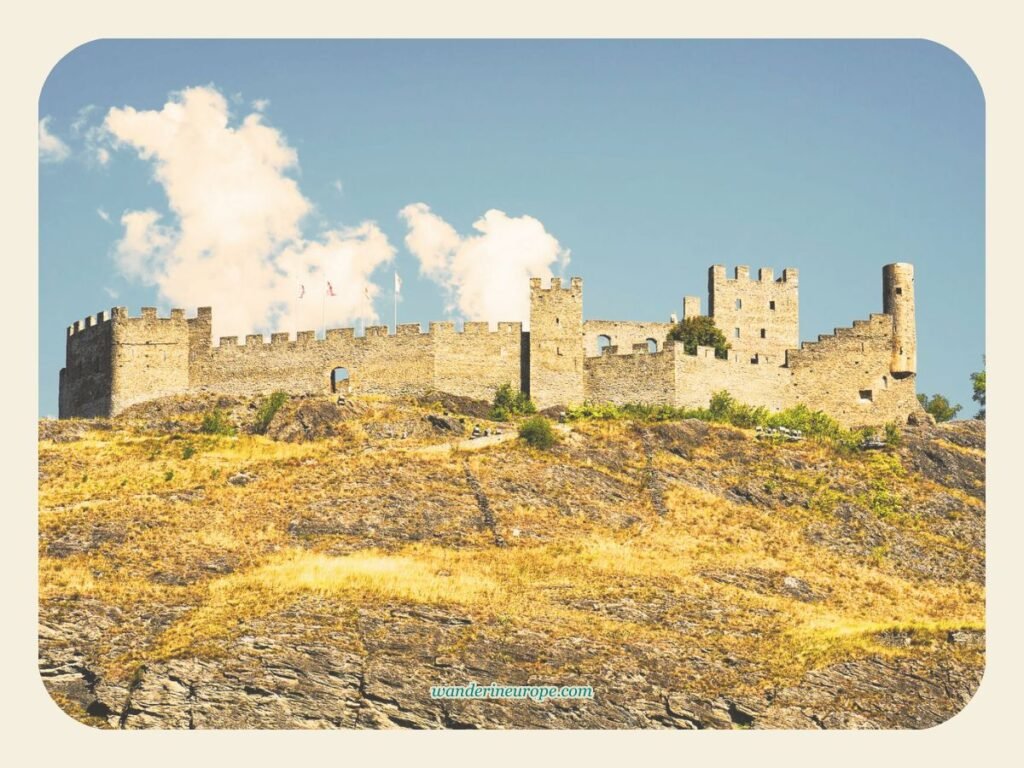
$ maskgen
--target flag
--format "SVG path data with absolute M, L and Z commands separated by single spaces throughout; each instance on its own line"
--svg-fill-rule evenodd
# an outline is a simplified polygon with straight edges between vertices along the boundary
M 401 287 L 401 281 L 399 275 L 396 270 L 394 274 L 394 290 L 396 294 L 400 293 Z
M 300 290 L 299 299 L 303 298 L 305 293 L 305 286 L 300 284 Z
M 364 295 L 367 301 L 371 301 L 371 298 L 369 289 L 369 285 L 368 285 L 364 287 Z
M 328 280 L 327 285 L 327 295 L 330 296 L 336 296 L 336 295 L 330 282 Z

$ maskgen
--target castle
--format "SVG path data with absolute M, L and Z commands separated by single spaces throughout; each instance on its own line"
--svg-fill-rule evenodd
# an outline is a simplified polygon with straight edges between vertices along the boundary
M 555 277 L 546 288 L 538 278 L 530 279 L 530 331 L 519 322 L 499 322 L 495 331 L 485 322 L 466 322 L 460 332 L 452 322 L 432 322 L 425 334 L 419 324 L 367 327 L 362 337 L 350 329 L 328 329 L 322 339 L 313 331 L 248 336 L 241 345 L 236 337 L 224 337 L 212 345 L 212 309 L 202 306 L 193 319 L 177 308 L 161 319 L 154 308 L 142 308 L 141 317 L 130 317 L 123 306 L 77 322 L 67 329 L 66 367 L 60 371 L 59 417 L 113 416 L 134 404 L 164 396 L 203 392 L 250 395 L 268 392 L 415 395 L 434 390 L 490 401 L 496 387 L 506 383 L 529 394 L 539 408 L 590 402 L 665 404 L 692 407 L 706 407 L 714 391 L 727 390 L 739 401 L 777 411 L 799 403 L 828 413 L 847 426 L 876 425 L 903 419 L 920 408 L 915 392 L 916 342 L 913 266 L 898 262 L 883 267 L 883 311 L 801 345 L 798 335 L 798 273 L 789 267 L 776 280 L 771 269 L 759 269 L 755 280 L 742 265 L 728 278 L 724 266 L 711 266 L 708 276 L 708 314 L 732 345 L 727 359 L 716 358 L 712 347 L 698 347 L 694 356 L 666 338 L 673 322 L 583 320 L 583 279 L 573 277 L 566 287 Z M 689 295 L 683 301 L 683 317 L 700 316 L 700 299 Z

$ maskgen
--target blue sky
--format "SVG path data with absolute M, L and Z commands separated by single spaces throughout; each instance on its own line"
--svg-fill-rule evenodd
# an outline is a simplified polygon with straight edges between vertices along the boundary
M 53 68 L 39 99 L 46 136 L 40 164 L 40 415 L 54 415 L 67 324 L 111 306 L 213 305 L 223 333 L 312 328 L 319 323 L 321 285 L 331 278 L 339 295 L 327 303 L 328 326 L 391 321 L 393 271 L 403 276 L 398 322 L 514 314 L 520 305 L 504 285 L 525 271 L 584 277 L 586 318 L 661 319 L 680 312 L 683 294 L 706 296 L 706 269 L 713 263 L 801 269 L 801 338 L 809 339 L 881 310 L 881 266 L 897 260 L 916 264 L 919 391 L 944 393 L 973 415 L 968 374 L 981 367 L 984 350 L 984 100 L 970 67 L 945 47 L 920 41 L 211 41 L 98 41 L 73 50 Z M 196 128 L 168 140 L 166 126 L 184 123 Z M 313 301 L 296 302 L 302 284 Z

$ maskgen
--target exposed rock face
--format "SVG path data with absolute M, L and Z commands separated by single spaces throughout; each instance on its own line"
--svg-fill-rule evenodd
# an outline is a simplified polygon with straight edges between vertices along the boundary
M 514 685 L 581 685 L 580 675 L 565 671 L 587 663 L 595 651 L 586 637 L 569 637 L 553 642 L 543 631 L 516 630 L 498 643 L 474 640 L 474 621 L 467 616 L 412 605 L 362 609 L 320 640 L 308 640 L 302 624 L 319 618 L 316 605 L 307 604 L 276 620 L 251 626 L 215 659 L 187 658 L 144 665 L 128 685 L 108 683 L 91 671 L 85 659 L 70 650 L 88 638 L 98 640 L 113 619 L 95 605 L 78 614 L 80 623 L 42 624 L 40 633 L 51 653 L 40 669 L 48 688 L 75 702 L 108 727 L 121 728 L 611 728 L 784 728 L 793 729 L 926 728 L 943 722 L 964 707 L 980 683 L 981 670 L 956 658 L 953 639 L 926 658 L 869 658 L 835 664 L 810 672 L 800 683 L 754 695 L 729 694 L 713 698 L 666 686 L 663 671 L 673 664 L 688 662 L 637 643 L 626 646 L 627 656 L 588 675 L 585 683 L 595 688 L 593 700 L 442 700 L 430 698 L 431 686 L 499 683 Z M 739 659 L 689 659 L 695 671 L 743 663 Z M 457 644 L 462 647 L 457 656 L 440 652 Z
M 801 728 L 926 728 L 956 715 L 977 688 L 984 666 L 984 423 L 968 422 L 907 427 L 897 448 L 844 453 L 808 442 L 773 445 L 742 430 L 699 422 L 559 424 L 561 439 L 550 452 L 533 451 L 514 439 L 477 451 L 438 452 L 473 418 L 405 402 L 369 403 L 294 399 L 281 408 L 264 436 L 214 437 L 193 431 L 204 413 L 217 406 L 240 426 L 250 424 L 258 401 L 209 398 L 199 407 L 163 402 L 105 422 L 40 426 L 40 674 L 60 707 L 87 724 L 111 728 Z M 593 699 L 449 700 L 431 698 L 431 687 L 473 684 L 592 686 Z

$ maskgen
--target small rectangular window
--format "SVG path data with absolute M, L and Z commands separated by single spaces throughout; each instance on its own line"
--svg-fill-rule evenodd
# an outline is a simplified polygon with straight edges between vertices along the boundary
M 871 390 L 860 390 L 859 394 L 861 402 L 873 402 L 873 394 Z
M 895 290 L 895 294 L 898 295 L 902 295 L 902 289 L 901 287 L 897 287 Z
M 760 328 L 760 337 L 763 339 L 767 338 L 766 337 L 766 329 L 762 328 L 761 330 Z
M 776 309 L 776 305 L 775 301 L 769 301 L 769 308 L 774 311 Z
M 734 332 L 734 337 L 736 338 L 740 338 L 740 329 L 735 327 Z

